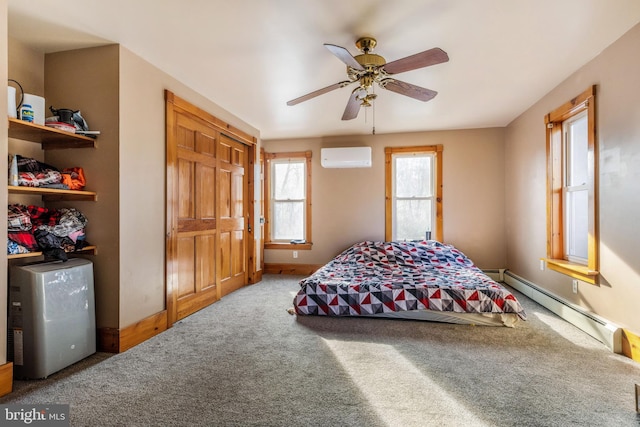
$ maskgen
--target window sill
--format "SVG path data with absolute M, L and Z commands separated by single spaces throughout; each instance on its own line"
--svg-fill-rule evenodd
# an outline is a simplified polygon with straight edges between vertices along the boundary
M 312 243 L 309 242 L 300 244 L 294 244 L 287 242 L 267 242 L 263 245 L 265 249 L 273 249 L 296 250 L 312 250 Z
M 544 260 L 547 264 L 548 268 L 576 279 L 592 284 L 596 285 L 599 276 L 599 272 L 588 268 L 587 266 L 561 259 L 545 259 Z

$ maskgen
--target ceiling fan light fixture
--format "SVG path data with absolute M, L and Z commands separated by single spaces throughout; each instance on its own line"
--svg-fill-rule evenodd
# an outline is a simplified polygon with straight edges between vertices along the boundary
M 362 100 L 361 105 L 363 107 L 370 107 L 373 105 L 373 101 L 376 99 L 377 95 L 375 93 L 372 93 L 368 94 L 360 99 Z

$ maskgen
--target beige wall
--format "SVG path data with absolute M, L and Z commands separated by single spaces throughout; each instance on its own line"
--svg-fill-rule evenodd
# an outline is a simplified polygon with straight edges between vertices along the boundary
M 640 134 L 640 57 L 637 50 L 640 45 L 640 25 L 637 25 L 620 39 L 548 94 L 507 127 L 505 143 L 505 171 L 508 268 L 515 273 L 564 298 L 635 332 L 640 333 L 640 318 L 637 304 L 640 299 L 640 257 L 638 253 L 640 238 Z M 599 287 L 580 283 L 578 294 L 572 294 L 571 278 L 549 270 L 539 271 L 539 259 L 546 256 L 545 139 L 543 116 L 579 94 L 593 84 L 597 84 L 597 134 L 599 141 L 599 184 L 600 270 L 603 281 Z
M 44 56 L 42 53 L 32 49 L 20 42 L 12 38 L 8 38 L 8 74 L 9 78 L 18 81 L 23 88 L 24 92 L 40 96 L 44 96 Z M 23 156 L 35 158 L 41 161 L 44 161 L 44 152 L 39 144 L 15 140 L 11 138 L 8 146 L 9 154 L 19 154 Z M 26 205 L 40 202 L 41 197 L 35 196 L 22 196 L 12 195 L 10 200 L 15 203 L 21 203 Z M 16 106 L 20 102 L 19 95 L 17 93 Z M 13 83 L 10 84 L 16 88 L 16 93 L 20 89 Z
M 503 268 L 506 264 L 504 245 L 504 182 L 503 178 L 504 148 L 504 130 L 493 128 L 487 129 L 352 136 L 287 140 L 264 140 L 263 145 L 267 152 L 275 152 L 312 150 L 312 218 L 313 250 L 299 252 L 299 259 L 293 259 L 291 250 L 265 250 L 265 263 L 280 263 L 323 264 L 354 243 L 363 240 L 384 240 L 385 222 L 385 204 L 384 147 L 395 146 L 444 145 L 443 182 L 444 241 L 459 248 L 482 268 Z M 323 169 L 320 164 L 320 148 L 342 146 L 372 146 L 372 168 L 356 169 Z
M 44 96 L 44 80 L 43 76 L 44 70 L 44 55 L 39 51 L 32 49 L 20 42 L 12 38 L 8 38 L 8 77 L 19 82 L 25 93 L 34 94 L 40 96 Z
M 118 160 L 119 131 L 118 112 L 118 45 L 47 54 L 45 58 L 45 97 L 47 104 L 59 108 L 68 108 L 81 111 L 91 130 L 100 130 L 96 148 L 57 150 L 48 150 L 45 154 L 46 161 L 60 168 L 79 166 L 84 168 L 87 182 L 86 189 L 98 192 L 97 202 L 60 202 L 51 206 L 58 207 L 73 206 L 85 214 L 89 221 L 86 229 L 87 241 L 98 246 L 98 256 L 89 257 L 94 263 L 96 306 L 96 322 L 99 327 L 118 328 L 119 244 L 118 240 L 119 220 L 119 202 L 118 187 L 120 166 Z
M 259 131 L 205 98 L 167 74 L 161 71 L 126 49 L 120 47 L 120 151 L 119 155 L 120 171 L 120 290 L 120 327 L 124 327 L 164 309 L 165 303 L 164 279 L 165 235 L 165 111 L 164 90 L 168 89 L 177 95 L 230 124 L 258 138 Z

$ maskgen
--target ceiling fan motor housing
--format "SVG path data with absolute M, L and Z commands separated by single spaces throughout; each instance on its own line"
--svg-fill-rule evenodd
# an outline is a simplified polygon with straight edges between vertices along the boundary
M 381 56 L 376 54 L 370 53 L 375 47 L 377 43 L 376 39 L 369 37 L 364 37 L 356 40 L 356 47 L 363 53 L 354 57 L 355 60 L 361 65 L 364 70 L 356 70 L 351 67 L 347 66 L 347 73 L 352 80 L 360 80 L 362 87 L 367 88 L 375 81 L 379 73 L 378 68 L 386 64 L 386 60 Z
M 354 57 L 358 63 L 362 65 L 367 71 L 376 67 L 379 67 L 386 64 L 386 60 L 381 56 L 376 54 L 364 53 Z
M 360 70 L 356 70 L 348 66 L 347 69 L 347 73 L 351 80 L 360 80 L 364 78 L 369 77 L 372 81 L 376 79 L 379 73 L 379 67 L 380 67 L 386 64 L 386 60 L 381 55 L 365 53 L 354 57 L 357 62 L 364 68 L 364 71 Z

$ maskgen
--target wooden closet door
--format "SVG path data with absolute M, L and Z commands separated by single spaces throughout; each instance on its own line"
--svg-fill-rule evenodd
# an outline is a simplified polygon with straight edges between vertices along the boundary
M 227 124 L 170 92 L 165 90 L 166 108 L 166 174 L 167 186 L 166 306 L 168 327 L 188 315 L 209 305 L 229 293 L 249 283 L 249 277 L 257 277 L 253 268 L 253 234 L 249 227 L 253 176 L 251 156 L 255 156 L 255 138 Z
M 218 273 L 220 280 L 221 297 L 243 286 L 248 283 L 247 258 L 248 192 L 247 176 L 245 172 L 248 166 L 248 150 L 245 145 L 221 134 L 217 146 L 218 170 L 218 201 L 219 213 L 218 220 L 219 246 Z
M 216 285 L 216 271 L 217 237 L 218 227 L 216 215 L 216 184 L 217 174 L 216 145 L 218 134 L 204 122 L 185 114 L 176 114 L 175 119 L 175 146 L 176 154 L 174 188 L 175 197 L 173 210 L 177 226 L 174 245 L 175 257 L 174 261 L 177 265 L 177 278 L 175 291 L 176 299 L 176 321 L 183 318 L 219 299 L 219 292 Z

